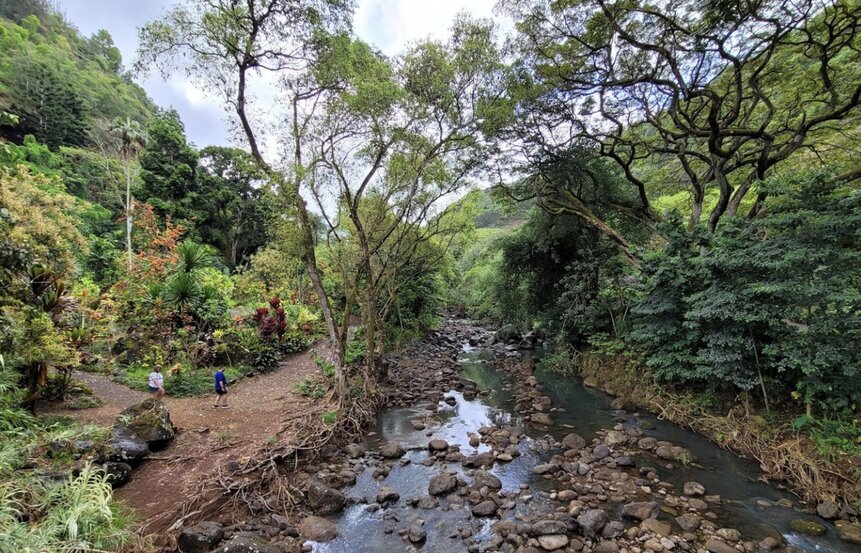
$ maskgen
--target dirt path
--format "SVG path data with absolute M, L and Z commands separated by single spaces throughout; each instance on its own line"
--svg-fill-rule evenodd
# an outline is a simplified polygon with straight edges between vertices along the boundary
M 214 396 L 165 399 L 172 421 L 178 430 L 176 439 L 164 450 L 152 454 L 148 460 L 135 470 L 131 481 L 116 492 L 115 497 L 134 511 L 145 533 L 160 532 L 173 522 L 160 519 L 158 515 L 181 503 L 204 479 L 213 477 L 220 465 L 231 459 L 238 460 L 274 440 L 279 432 L 290 432 L 289 421 L 296 415 L 323 408 L 323 404 L 302 396 L 296 390 L 297 384 L 305 376 L 320 374 L 308 351 L 288 356 L 275 372 L 242 380 L 232 387 L 228 396 L 229 408 L 213 408 Z M 111 381 L 107 376 L 81 372 L 75 377 L 93 388 L 94 394 L 105 402 L 101 407 L 86 410 L 53 412 L 70 415 L 83 422 L 111 425 L 121 410 L 149 396 Z

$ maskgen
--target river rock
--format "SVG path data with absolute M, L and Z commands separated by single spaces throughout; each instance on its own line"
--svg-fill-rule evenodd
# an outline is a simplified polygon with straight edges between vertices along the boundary
M 818 504 L 816 509 L 817 513 L 823 518 L 828 519 L 834 519 L 838 517 L 839 511 L 839 505 L 834 501 L 830 500 L 826 500 Z
M 108 481 L 114 489 L 122 486 L 130 480 L 132 475 L 132 467 L 128 464 L 124 462 L 106 461 L 102 466 Z
M 576 450 L 578 451 L 583 448 L 587 444 L 586 440 L 579 435 L 575 433 L 570 433 L 563 438 L 562 442 L 565 447 L 569 450 Z
M 427 534 L 426 530 L 424 528 L 424 520 L 415 520 L 410 526 L 407 534 L 408 540 L 412 543 L 420 543 L 426 540 Z
M 720 528 L 714 533 L 718 536 L 725 539 L 726 541 L 733 542 L 739 541 L 741 539 L 741 535 L 739 531 L 735 529 L 731 528 Z
M 434 496 L 428 495 L 420 498 L 417 504 L 417 508 L 426 509 L 430 509 L 435 508 L 439 506 L 439 502 Z
M 562 534 L 566 533 L 568 529 L 566 524 L 559 520 L 551 520 L 541 520 L 534 523 L 529 527 L 529 535 L 533 536 L 537 536 L 557 534 Z
M 241 535 L 237 535 L 214 551 L 213 553 L 280 553 L 281 549 L 276 546 L 261 542 L 249 536 Z
M 330 521 L 324 518 L 316 516 L 308 516 L 300 524 L 298 528 L 301 537 L 306 540 L 318 542 L 326 542 L 334 539 L 339 535 L 338 527 Z
M 687 532 L 691 532 L 695 531 L 700 528 L 701 522 L 700 518 L 695 515 L 691 514 L 685 514 L 675 518 L 676 521 L 683 530 Z
M 501 480 L 490 472 L 482 470 L 476 470 L 473 476 L 473 486 L 480 489 L 481 488 L 486 487 L 491 490 L 495 491 L 502 488 Z
M 620 550 L 619 545 L 614 541 L 609 539 L 605 539 L 598 543 L 595 549 L 595 553 L 618 553 Z
M 795 519 L 790 522 L 791 529 L 796 532 L 802 534 L 814 536 L 819 536 L 825 534 L 826 530 L 824 526 L 814 521 L 801 519 Z
M 569 538 L 563 534 L 554 534 L 550 535 L 542 535 L 537 538 L 539 544 L 545 551 L 554 551 L 565 547 L 569 542 Z
M 624 532 L 625 528 L 624 523 L 617 521 L 609 521 L 604 527 L 601 532 L 601 536 L 604 538 L 609 539 L 615 538 L 619 536 Z
M 117 427 L 126 428 L 135 436 L 146 443 L 152 449 L 162 448 L 175 437 L 175 431 L 166 405 L 155 398 L 149 398 L 129 407 L 122 411 L 117 420 Z
M 612 431 L 608 431 L 604 438 L 604 441 L 607 445 L 612 446 L 623 445 L 628 442 L 628 437 L 624 433 L 614 430 L 610 430 Z
M 596 461 L 602 460 L 609 456 L 611 452 L 610 448 L 605 444 L 602 443 L 594 447 L 592 454 L 592 459 Z
M 498 509 L 498 505 L 494 501 L 490 500 L 486 500 L 479 503 L 472 508 L 472 514 L 476 516 L 490 516 L 496 513 Z
M 333 513 L 342 509 L 346 502 L 346 497 L 339 491 L 329 487 L 317 480 L 312 479 L 308 482 L 306 497 L 309 507 L 317 514 L 325 515 Z
M 222 539 L 224 532 L 222 525 L 212 521 L 205 521 L 182 530 L 177 540 L 177 548 L 182 553 L 207 553 Z
M 533 467 L 532 471 L 534 474 L 541 475 L 548 474 L 556 472 L 560 470 L 560 465 L 556 463 L 546 463 L 544 464 L 540 464 Z
M 457 487 L 457 479 L 455 475 L 447 473 L 445 473 L 432 477 L 428 486 L 428 493 L 432 496 L 445 494 L 453 490 Z
M 584 536 L 589 537 L 596 537 L 604 527 L 608 520 L 608 516 L 606 512 L 600 509 L 590 509 L 581 513 L 576 519 L 581 529 Z
M 376 496 L 376 500 L 378 504 L 384 505 L 390 503 L 397 502 L 400 498 L 399 494 L 394 488 L 385 485 L 381 487 Z
M 352 459 L 363 457 L 365 453 L 365 449 L 363 445 L 354 443 L 350 443 L 345 448 L 345 452 L 348 457 Z
M 684 495 L 691 496 L 701 496 L 705 494 L 705 488 L 700 483 L 693 481 L 684 483 L 683 490 Z
M 492 466 L 494 461 L 493 455 L 489 452 L 484 452 L 479 454 L 464 458 L 462 462 L 463 466 L 469 468 L 480 468 L 484 466 Z
M 849 521 L 840 520 L 836 522 L 837 535 L 840 539 L 847 542 L 857 544 L 861 544 L 861 524 L 849 522 Z
M 659 536 L 669 536 L 671 532 L 671 528 L 670 524 L 656 519 L 657 518 L 647 518 L 641 522 L 640 527 L 641 528 Z
M 392 442 L 388 442 L 379 448 L 379 452 L 382 457 L 389 459 L 397 459 L 402 457 L 405 453 L 405 449 L 400 444 Z
M 541 425 L 548 426 L 552 426 L 553 423 L 552 420 L 548 414 L 539 412 L 540 413 L 534 413 L 529 417 L 531 422 Z
M 709 553 L 739 553 L 735 548 L 724 542 L 713 538 L 711 538 L 706 541 L 705 548 Z
M 444 451 L 448 449 L 450 444 L 445 440 L 440 439 L 430 440 L 428 447 L 429 451 Z
M 773 537 L 769 536 L 759 542 L 759 548 L 765 551 L 770 551 L 775 549 L 779 547 L 782 543 L 777 539 Z
M 709 508 L 708 504 L 704 501 L 700 499 L 696 498 L 690 498 L 688 501 L 688 506 L 693 509 L 697 511 L 707 511 Z
M 651 518 L 656 518 L 660 511 L 659 505 L 655 502 L 632 502 L 624 505 L 622 509 L 622 516 L 628 518 L 634 519 L 642 521 Z

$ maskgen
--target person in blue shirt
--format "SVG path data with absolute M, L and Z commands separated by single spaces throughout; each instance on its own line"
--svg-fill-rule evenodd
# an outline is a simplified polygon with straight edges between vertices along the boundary
M 227 408 L 228 407 L 227 400 L 227 395 L 228 391 L 226 378 L 222 370 L 223 369 L 218 369 L 215 373 L 214 377 L 215 391 L 217 395 L 216 397 L 216 401 L 213 407 L 218 408 L 218 407 Z

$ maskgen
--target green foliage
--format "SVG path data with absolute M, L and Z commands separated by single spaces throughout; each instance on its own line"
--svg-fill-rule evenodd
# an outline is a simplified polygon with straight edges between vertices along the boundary
M 297 385 L 297 391 L 304 396 L 313 399 L 319 399 L 325 396 L 326 392 L 326 388 L 320 384 L 313 383 L 308 377 L 304 377 Z
M 202 220 L 203 214 L 200 208 L 203 198 L 200 193 L 200 186 L 196 179 L 196 170 L 199 154 L 187 143 L 183 125 L 175 111 L 168 110 L 149 120 L 146 129 L 148 141 L 140 156 L 140 184 L 136 192 L 136 196 L 154 207 L 157 214 L 162 217 L 168 217 L 171 221 L 194 228 L 196 221 Z
M 364 361 L 366 353 L 364 340 L 359 339 L 355 334 L 352 339 L 347 344 L 344 356 L 344 365 L 358 364 Z
M 8 11 L 12 19 L 0 19 L 0 107 L 21 117 L 16 133 L 35 135 L 38 140 L 54 149 L 70 145 L 90 146 L 104 140 L 107 134 L 98 122 L 126 116 L 143 121 L 153 113 L 154 106 L 140 87 L 118 74 L 121 64 L 119 53 L 108 33 L 102 29 L 90 38 L 84 38 L 57 13 L 43 5 L 39 8 Z M 32 14 L 20 19 L 20 15 L 28 12 Z
M 668 241 L 666 247 L 645 257 L 641 295 L 633 310 L 638 320 L 631 337 L 643 346 L 648 364 L 657 378 L 678 382 L 703 384 L 713 388 L 748 391 L 755 389 L 788 402 L 791 395 L 829 412 L 855 413 L 861 400 L 859 349 L 854 346 L 861 334 L 857 313 L 861 295 L 861 243 L 861 194 L 843 188 L 826 171 L 770 180 L 762 184 L 773 194 L 769 216 L 752 221 L 730 220 L 711 235 L 698 228 L 689 234 L 675 218 L 660 229 Z
M 338 420 L 338 416 L 336 412 L 328 412 L 328 411 L 323 414 L 321 418 L 323 423 L 329 425 L 335 424 Z
M 272 217 L 275 202 L 268 189 L 265 177 L 250 154 L 238 149 L 211 146 L 200 151 L 196 176 L 199 189 L 206 192 L 196 197 L 203 215 L 197 229 L 203 241 L 217 246 L 226 265 L 231 268 L 245 260 L 266 243 L 266 221 Z

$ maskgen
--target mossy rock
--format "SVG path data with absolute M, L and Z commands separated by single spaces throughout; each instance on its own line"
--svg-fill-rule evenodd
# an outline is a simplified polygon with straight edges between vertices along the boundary
M 826 534 L 826 529 L 823 525 L 811 520 L 795 519 L 790 522 L 790 528 L 795 532 L 801 534 L 813 536 L 820 536 Z
M 521 334 L 513 324 L 506 324 L 494 333 L 494 343 L 505 343 L 513 341 L 519 341 L 521 338 Z
M 141 440 L 147 443 L 150 448 L 155 449 L 166 446 L 168 442 L 175 437 L 175 431 L 167 407 L 160 401 L 153 398 L 149 398 L 124 410 L 118 418 L 118 427 L 126 428 L 132 434 Z

